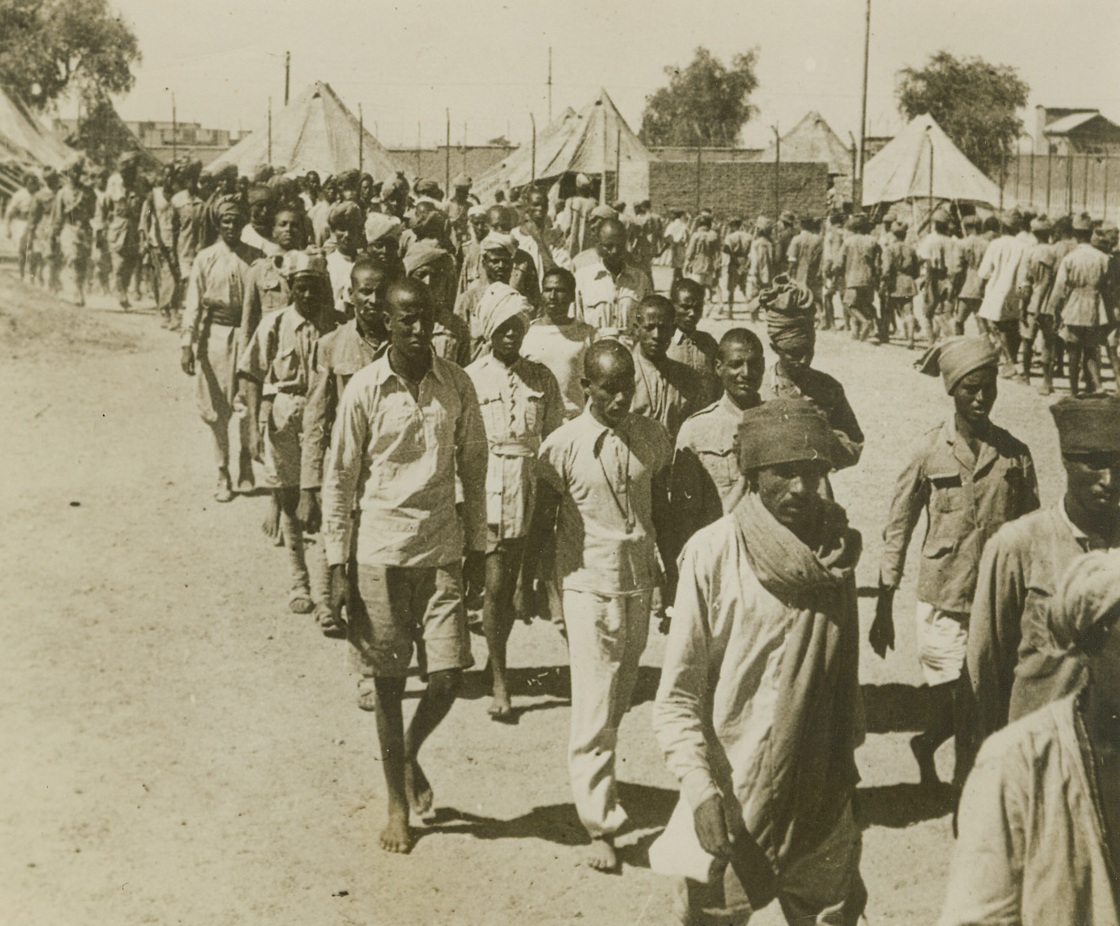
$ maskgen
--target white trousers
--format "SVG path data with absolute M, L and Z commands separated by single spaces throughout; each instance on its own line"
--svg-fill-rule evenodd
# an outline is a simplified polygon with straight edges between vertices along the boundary
M 628 819 L 618 800 L 615 773 L 616 747 L 619 727 L 629 707 L 638 675 L 640 657 L 646 646 L 650 614 L 651 592 L 647 590 L 623 596 L 606 596 L 588 592 L 565 590 L 563 594 L 564 616 L 570 655 L 572 700 L 569 748 L 569 773 L 575 805 L 582 823 L 592 837 L 610 835 L 621 829 Z

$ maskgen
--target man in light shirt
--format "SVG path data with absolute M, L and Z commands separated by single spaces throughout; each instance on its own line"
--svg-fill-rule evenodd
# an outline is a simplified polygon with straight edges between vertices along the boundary
M 576 317 L 599 329 L 600 336 L 615 336 L 630 329 L 637 306 L 652 290 L 650 282 L 643 272 L 628 263 L 628 231 L 618 219 L 605 219 L 600 227 L 597 246 L 598 260 L 576 271 Z
M 431 297 L 423 283 L 408 279 L 392 283 L 385 297 L 389 350 L 353 376 L 343 395 L 323 479 L 322 532 L 330 571 L 332 615 L 337 622 L 346 603 L 350 638 L 376 691 L 375 712 L 388 793 L 388 822 L 379 839 L 382 850 L 406 854 L 411 847 L 410 813 L 426 815 L 432 808 L 432 790 L 417 761 L 418 750 L 453 706 L 464 669 L 472 664 L 462 589 L 462 558 L 482 556 L 486 547 L 486 500 L 487 440 L 475 388 L 462 368 L 435 355 L 430 344 L 436 316 Z M 406 733 L 401 704 L 415 637 L 423 636 L 429 682 Z M 462 485 L 461 516 L 456 509 L 456 478 Z

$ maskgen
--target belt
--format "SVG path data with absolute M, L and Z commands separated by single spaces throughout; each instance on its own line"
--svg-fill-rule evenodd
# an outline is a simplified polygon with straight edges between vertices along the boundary
M 535 440 L 531 442 L 521 442 L 511 441 L 491 443 L 488 448 L 491 454 L 506 457 L 535 457 L 539 448 Z

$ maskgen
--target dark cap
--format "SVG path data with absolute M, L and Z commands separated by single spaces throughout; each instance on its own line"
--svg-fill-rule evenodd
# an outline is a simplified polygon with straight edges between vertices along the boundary
M 838 446 L 836 437 L 824 414 L 809 400 L 802 398 L 773 399 L 745 412 L 739 430 L 739 452 L 741 468 L 745 471 L 795 462 L 816 461 L 831 469 L 837 457 Z
M 1058 431 L 1061 451 L 1064 456 L 1091 453 L 1120 453 L 1120 396 L 1093 396 L 1081 398 L 1067 397 L 1053 404 L 1050 409 Z

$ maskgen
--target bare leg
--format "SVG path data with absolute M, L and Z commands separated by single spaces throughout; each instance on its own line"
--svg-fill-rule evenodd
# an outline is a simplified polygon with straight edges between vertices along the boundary
M 911 738 L 910 745 L 919 767 L 921 785 L 926 786 L 939 784 L 934 758 L 937 749 L 954 734 L 954 688 L 956 683 L 951 682 L 929 687 L 929 706 L 926 729 L 923 733 Z
M 404 677 L 374 678 L 376 692 L 375 715 L 388 798 L 387 823 L 379 838 L 381 849 L 394 853 L 408 853 L 412 845 L 406 784 L 406 752 L 403 722 L 402 701 L 405 685 Z
M 296 513 L 299 495 L 298 488 L 285 487 L 276 490 L 275 495 L 280 505 L 283 534 L 288 553 L 291 576 L 289 607 L 292 612 L 302 614 L 310 613 L 314 609 L 310 588 L 310 579 L 303 544 L 303 535 Z
M 1077 397 L 1080 393 L 1080 379 L 1082 360 L 1082 345 L 1080 340 L 1067 342 L 1067 352 L 1068 374 L 1071 395 Z
M 491 672 L 493 700 L 488 714 L 496 721 L 509 721 L 513 716 L 507 681 L 507 644 L 514 618 L 513 600 L 521 558 L 522 546 L 518 543 L 486 555 L 485 593 L 483 612 L 483 627 L 489 651 L 489 664 Z
M 433 799 L 432 789 L 417 760 L 418 752 L 428 737 L 445 717 L 455 702 L 461 682 L 462 672 L 457 669 L 434 672 L 430 674 L 426 691 L 420 701 L 405 738 L 405 786 L 409 809 L 418 815 L 425 815 L 431 810 Z
M 229 419 L 223 416 L 214 422 L 207 422 L 207 426 L 211 436 L 213 450 L 218 472 L 218 484 L 215 493 L 215 498 L 219 501 L 228 502 L 232 496 L 230 484 L 229 461 Z

